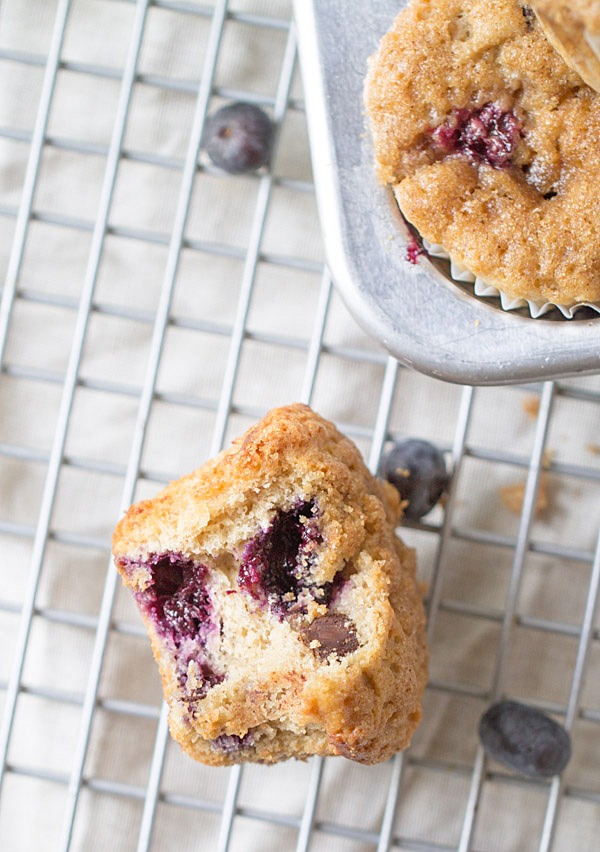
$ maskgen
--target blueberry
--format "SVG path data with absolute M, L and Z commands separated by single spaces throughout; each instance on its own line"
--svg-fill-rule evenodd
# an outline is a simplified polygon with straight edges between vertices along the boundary
M 461 153 L 475 163 L 483 162 L 499 170 L 510 166 L 518 141 L 521 136 L 521 125 L 512 111 L 502 110 L 498 104 L 488 103 L 478 109 L 454 109 L 446 122 L 433 130 L 432 135 L 434 146 L 445 154 Z
M 202 653 L 200 652 L 194 656 L 188 657 L 184 657 L 177 656 L 178 680 L 179 685 L 188 700 L 192 702 L 200 700 L 206 696 L 210 689 L 224 681 L 225 676 L 216 672 L 206 659 L 203 659 Z M 193 680 L 191 685 L 188 675 L 188 668 L 192 659 L 195 663 L 195 668 Z
M 214 670 L 207 657 L 206 646 L 209 632 L 217 628 L 213 601 L 207 586 L 208 571 L 206 567 L 186 558 L 181 553 L 168 552 L 153 555 L 142 562 L 130 563 L 128 570 L 144 567 L 150 576 L 150 582 L 144 590 L 135 592 L 137 603 L 148 618 L 152 620 L 157 631 L 166 641 L 173 656 L 178 674 L 178 683 L 186 698 L 192 703 L 204 698 L 210 689 L 223 681 L 225 676 Z M 194 675 L 190 681 L 189 672 L 191 666 Z
M 315 508 L 313 502 L 304 502 L 287 511 L 279 511 L 268 528 L 261 531 L 246 544 L 241 555 L 241 564 L 237 580 L 239 587 L 256 600 L 265 604 L 280 617 L 284 616 L 296 600 L 298 593 L 309 585 L 308 573 L 317 547 L 322 542 L 315 516 Z
M 202 642 L 211 626 L 212 602 L 206 586 L 206 569 L 176 554 L 170 553 L 154 557 L 147 563 L 147 568 L 152 578 L 152 582 L 146 590 L 137 594 L 139 603 L 153 619 L 163 635 L 170 637 L 176 647 L 180 646 L 183 638 L 198 638 Z
M 254 743 L 253 733 L 250 729 L 242 737 L 234 734 L 222 734 L 215 739 L 210 741 L 210 746 L 215 750 L 227 754 L 233 754 L 252 747 Z
M 192 577 L 187 583 L 180 588 L 176 594 L 166 597 L 162 603 L 163 616 L 166 624 L 177 637 L 188 637 L 193 638 L 198 636 L 209 621 L 211 610 L 211 602 L 207 591 Z
M 174 562 L 170 556 L 166 556 L 159 560 L 151 570 L 154 580 L 152 588 L 153 593 L 158 597 L 174 595 L 184 582 L 184 568 L 185 562 L 177 559 L 176 557 Z
M 221 108 L 207 119 L 204 137 L 204 145 L 209 156 L 214 164 L 228 172 L 235 174 L 254 171 L 267 163 L 271 154 L 273 135 L 273 125 L 266 113 L 258 107 L 249 103 L 237 102 Z
M 402 442 L 395 443 L 382 459 L 381 474 L 397 488 L 403 500 L 409 501 L 404 515 L 410 520 L 418 520 L 430 511 L 438 501 L 448 485 L 448 476 L 443 455 L 438 448 L 426 441 L 418 439 L 408 439 Z
M 569 735 L 565 729 L 551 718 L 539 710 L 514 701 L 504 700 L 491 706 L 481 718 L 479 728 L 479 737 L 486 752 L 492 757 L 525 775 L 538 778 L 550 777 L 561 772 L 567 764 L 571 755 L 571 744 Z

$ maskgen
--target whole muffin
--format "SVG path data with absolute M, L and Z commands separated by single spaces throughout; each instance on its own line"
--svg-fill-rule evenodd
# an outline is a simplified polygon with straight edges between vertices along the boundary
M 216 765 L 247 761 L 272 762 L 293 756 L 342 755 L 365 764 L 381 761 L 407 746 L 421 716 L 421 698 L 427 675 L 423 606 L 415 578 L 414 554 L 394 535 L 401 508 L 396 489 L 370 475 L 356 447 L 330 423 L 301 404 L 275 409 L 224 452 L 193 473 L 169 485 L 153 499 L 132 506 L 116 528 L 113 541 L 114 561 L 126 585 L 132 590 L 149 635 L 162 678 L 172 735 L 194 759 Z
M 510 296 L 563 305 L 600 301 L 600 98 L 564 61 L 547 40 L 531 8 L 517 0 L 413 0 L 399 14 L 371 60 L 365 87 L 365 101 L 373 137 L 379 178 L 392 186 L 403 214 L 427 241 L 443 246 L 453 261 Z

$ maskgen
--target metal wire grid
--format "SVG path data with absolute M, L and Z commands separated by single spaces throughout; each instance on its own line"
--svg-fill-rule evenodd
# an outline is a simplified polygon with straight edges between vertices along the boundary
M 321 261 L 265 251 L 265 230 L 275 187 L 311 196 L 311 183 L 266 172 L 254 178 L 257 193 L 245 247 L 191 238 L 187 228 L 195 185 L 212 169 L 198 158 L 204 120 L 214 98 L 255 100 L 270 109 L 278 126 L 291 113 L 302 113 L 302 99 L 291 95 L 296 69 L 295 32 L 288 19 L 236 9 L 233 3 L 105 0 L 103 9 L 128 9 L 128 49 L 122 68 L 65 59 L 64 41 L 78 2 L 58 1 L 46 53 L 0 47 L 0 60 L 13 80 L 26 68 L 44 69 L 33 128 L 1 127 L 0 138 L 25 147 L 27 158 L 18 203 L 3 202 L 0 213 L 11 238 L 0 312 L 1 385 L 4 412 L 15 388 L 56 389 L 60 395 L 48 447 L 6 439 L 0 446 L 0 457 L 7 473 L 44 470 L 36 513 L 16 511 L 0 523 L 6 563 L 27 553 L 26 578 L 16 599 L 6 583 L 14 573 L 4 564 L 0 616 L 4 637 L 13 641 L 0 682 L 3 712 L 0 733 L 1 770 L 5 793 L 0 811 L 2 848 L 27 849 L 27 826 L 11 824 L 15 794 L 8 785 L 19 780 L 17 794 L 45 797 L 60 789 L 57 811 L 47 825 L 47 848 L 168 849 L 169 814 L 191 819 L 190 848 L 237 848 L 468 850 L 573 848 L 565 836 L 574 821 L 562 817 L 575 802 L 578 821 L 597 826 L 600 815 L 600 777 L 594 760 L 590 769 L 581 759 L 571 772 L 549 784 L 522 780 L 489 764 L 475 740 L 473 722 L 492 699 L 515 692 L 515 649 L 522 654 L 521 632 L 539 652 L 539 643 L 566 642 L 570 651 L 559 657 L 561 688 L 526 697 L 561 718 L 584 753 L 597 751 L 600 699 L 585 683 L 586 666 L 597 666 L 598 630 L 595 620 L 600 570 L 600 551 L 586 539 L 572 543 L 535 525 L 536 502 L 544 475 L 576 486 L 590 510 L 590 527 L 596 529 L 600 469 L 591 454 L 549 462 L 546 451 L 562 405 L 576 404 L 596 425 L 600 390 L 596 380 L 549 383 L 525 391 L 540 398 L 534 431 L 525 452 L 491 444 L 478 426 L 481 411 L 520 411 L 525 389 L 431 388 L 431 381 L 405 371 L 353 331 L 349 338 L 335 341 L 337 322 L 350 326 Z M 72 530 L 58 520 L 63 478 L 73 471 L 90 478 L 105 476 L 119 484 L 121 508 L 181 471 L 151 467 L 145 453 L 157 410 L 186 411 L 211 423 L 206 455 L 217 452 L 231 435 L 264 412 L 264 406 L 240 402 L 245 352 L 255 343 L 269 347 L 270 357 L 297 352 L 303 366 L 284 380 L 286 398 L 312 402 L 327 414 L 328 364 L 344 365 L 350 395 L 356 387 L 349 378 L 366 367 L 370 405 L 346 407 L 353 414 L 339 426 L 360 444 L 374 470 L 388 438 L 408 432 L 422 393 L 443 397 L 454 419 L 427 427 L 451 455 L 454 474 L 450 500 L 425 523 L 408 525 L 404 536 L 418 545 L 427 576 L 432 676 L 426 699 L 426 720 L 410 752 L 375 770 L 315 759 L 306 766 L 209 770 L 184 765 L 168 737 L 165 711 L 156 694 L 142 690 L 129 699 L 102 690 L 113 641 L 132 640 L 145 649 L 143 633 L 132 611 L 120 608 L 116 572 L 108 565 L 109 533 Z M 48 134 L 48 123 L 57 99 L 57 78 L 63 71 L 116 81 L 120 89 L 108 145 Z M 179 186 L 174 216 L 168 234 L 112 223 L 111 216 L 118 173 L 128 160 L 175 172 Z M 139 84 L 188 97 L 194 104 L 184 157 L 144 152 L 125 142 L 134 91 Z M 283 36 L 284 44 L 274 97 L 215 84 L 225 30 L 234 23 Z M 152 308 L 118 305 L 98 298 L 98 280 L 110 237 L 165 250 L 160 291 Z M 232 259 L 239 263 L 239 286 L 231 322 L 221 323 L 178 313 L 173 304 L 185 252 Z M 159 9 L 190 20 L 205 19 L 208 31 L 198 79 L 191 81 L 140 71 L 140 54 L 146 44 L 149 13 Z M 49 149 L 103 158 L 103 179 L 93 220 L 44 209 L 37 202 L 43 157 Z M 251 313 L 261 267 L 275 268 L 284 278 L 297 272 L 313 278 L 312 323 L 306 336 L 253 329 Z M 87 262 L 77 295 L 29 286 L 24 264 L 30 235 L 38 223 L 65 229 L 76 239 L 86 240 Z M 80 393 L 125 399 L 135 407 L 125 462 L 69 452 L 69 440 L 78 423 L 77 403 Z M 227 350 L 218 394 L 189 393 L 160 384 L 168 336 L 173 329 L 223 339 Z M 93 321 L 100 316 L 128 321 L 150 330 L 146 360 L 137 385 L 119 377 L 95 378 L 84 367 Z M 48 768 L 41 759 L 20 760 L 12 748 L 26 699 L 66 712 L 75 709 L 74 738 L 62 768 Z M 27 660 L 39 622 L 87 635 L 84 689 L 64 687 L 27 674 Z M 28 365 L 10 345 L 11 334 L 21 341 L 19 309 L 57 308 L 71 316 L 69 353 L 63 370 Z M 483 528 L 463 510 L 466 492 L 481 484 L 480 464 L 487 471 L 526 471 L 523 505 L 516 527 L 502 518 L 497 528 Z M 129 720 L 154 743 L 138 780 L 121 780 L 126 754 L 110 776 L 94 773 L 95 731 L 101 714 L 109 714 L 112 726 Z M 44 581 L 55 569 L 54 546 L 101 570 L 97 611 L 44 603 Z M 577 617 L 541 614 L 524 606 L 523 591 L 539 557 L 564 572 L 558 596 L 574 593 Z M 448 659 L 448 634 L 474 624 L 495 632 L 494 654 L 485 657 L 483 678 L 464 676 L 460 669 L 461 636 L 455 636 L 456 657 Z M 479 571 L 489 562 L 505 563 L 496 598 L 471 599 L 463 554 L 473 554 Z M 537 818 L 519 827 L 520 843 L 503 839 L 504 821 L 498 809 L 513 795 L 533 797 Z M 100 801 L 119 816 L 121 803 L 133 803 L 136 831 L 124 837 L 119 823 L 95 821 L 96 840 L 82 826 Z M 260 796 L 265 773 L 280 772 L 302 800 L 290 810 Z M 452 718 L 456 724 L 458 745 L 437 747 L 432 732 Z M 342 802 L 351 791 L 373 803 L 359 823 Z M 422 804 L 434 797 L 438 815 L 423 823 Z M 181 774 L 192 772 L 190 789 L 181 792 L 173 761 Z M 592 848 L 582 835 L 578 849 Z

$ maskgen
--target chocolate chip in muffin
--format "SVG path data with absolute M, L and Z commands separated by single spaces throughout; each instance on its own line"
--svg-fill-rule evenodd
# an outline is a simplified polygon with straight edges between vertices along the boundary
M 255 171 L 267 163 L 271 155 L 274 131 L 272 121 L 261 108 L 254 104 L 242 102 L 237 102 L 223 107 L 208 117 L 204 137 L 204 143 L 207 153 L 214 164 L 232 174 L 239 174 Z
M 324 660 L 332 655 L 343 657 L 357 650 L 359 646 L 355 628 L 351 620 L 342 613 L 328 613 L 317 618 L 309 625 L 302 630 L 303 639 L 309 645 L 320 660 Z

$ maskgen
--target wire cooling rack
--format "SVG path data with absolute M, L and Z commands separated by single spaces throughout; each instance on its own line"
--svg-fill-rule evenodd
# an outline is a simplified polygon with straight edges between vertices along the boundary
M 286 0 L 198 3 L 181 0 L 5 0 L 0 11 L 0 218 L 3 283 L 0 317 L 0 702 L 1 850 L 348 850 L 597 850 L 600 815 L 600 649 L 596 609 L 600 568 L 600 381 L 595 377 L 522 387 L 474 388 L 443 384 L 401 368 L 360 333 L 341 305 L 324 266 L 310 174 L 291 5 Z M 373 469 L 390 439 L 417 434 L 442 446 L 453 469 L 451 493 L 423 522 L 405 525 L 402 536 L 418 549 L 421 577 L 428 590 L 431 677 L 424 704 L 424 719 L 410 750 L 380 767 L 362 767 L 340 758 L 228 769 L 205 768 L 187 759 L 169 739 L 157 674 L 138 616 L 110 564 L 110 531 L 123 508 L 203 461 L 272 406 L 294 400 L 308 401 L 356 441 Z M 502 696 L 523 700 L 554 715 L 572 732 L 573 756 L 562 777 L 546 782 L 527 780 L 486 759 L 477 742 L 477 721 L 490 702 Z M 248 177 L 222 175 L 206 161 L 200 146 L 205 114 L 226 100 L 259 102 L 279 128 L 273 168 Z M 161 200 L 151 212 L 140 201 L 150 183 Z M 235 231 L 230 221 L 232 192 L 239 214 Z

